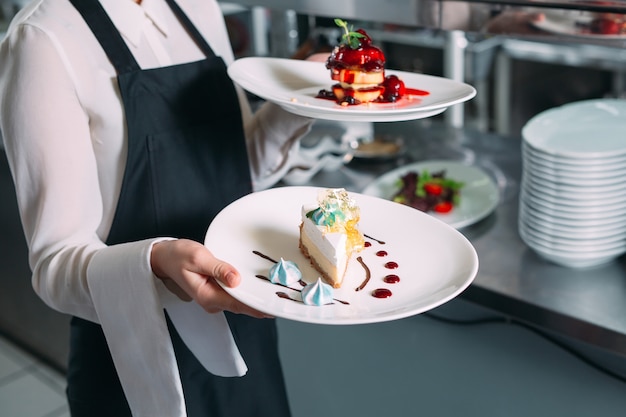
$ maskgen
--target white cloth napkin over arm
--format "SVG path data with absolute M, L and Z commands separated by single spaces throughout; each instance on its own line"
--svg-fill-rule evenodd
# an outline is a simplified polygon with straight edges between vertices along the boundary
M 121 244 L 104 248 L 94 255 L 87 270 L 88 283 L 97 315 L 104 332 L 121 383 L 134 416 L 157 416 L 186 417 L 185 404 L 176 360 L 165 318 L 164 309 L 160 294 L 167 298 L 168 311 L 173 322 L 185 342 L 209 372 L 224 376 L 244 375 L 247 370 L 233 339 L 224 315 L 207 313 L 194 303 L 177 302 L 167 294 L 164 286 L 153 274 L 149 266 L 150 251 L 155 240 Z M 137 256 L 145 257 L 146 262 L 137 262 Z
M 236 345 L 224 313 L 217 313 L 211 314 L 207 312 L 198 304 L 194 302 L 184 302 L 171 292 L 159 281 L 159 291 L 165 307 L 171 320 L 183 341 L 205 368 L 214 375 L 226 377 L 235 377 L 245 375 L 248 369 Z

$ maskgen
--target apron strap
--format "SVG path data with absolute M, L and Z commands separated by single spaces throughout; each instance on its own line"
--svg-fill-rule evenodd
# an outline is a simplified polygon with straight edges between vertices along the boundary
M 166 0 L 166 1 L 178 19 L 185 28 L 197 45 L 204 53 L 208 57 L 212 57 L 216 56 L 213 50 L 188 17 L 182 10 L 178 4 L 173 0 Z
M 103 48 L 118 74 L 136 71 L 141 69 L 122 37 L 99 1 L 95 0 L 69 0 L 79 12 L 92 31 Z M 180 22 L 187 31 L 197 45 L 207 57 L 215 57 L 216 55 L 212 49 L 194 25 L 174 0 L 165 0 L 168 4 Z
M 95 0 L 70 0 L 73 6 L 77 9 L 96 37 L 116 70 L 118 74 L 139 70 L 140 68 L 134 57 L 128 48 L 123 39 L 99 1 Z

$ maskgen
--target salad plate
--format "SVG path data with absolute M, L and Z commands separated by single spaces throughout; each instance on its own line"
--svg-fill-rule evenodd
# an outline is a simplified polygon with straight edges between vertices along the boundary
M 478 167 L 464 164 L 460 162 L 441 160 L 428 161 L 413 163 L 397 168 L 379 177 L 363 190 L 365 194 L 391 200 L 399 188 L 398 181 L 402 176 L 412 171 L 421 172 L 426 170 L 431 173 L 445 170 L 446 178 L 465 183 L 460 192 L 460 200 L 458 206 L 455 206 L 451 212 L 443 214 L 435 213 L 429 213 L 429 215 L 457 229 L 469 226 L 487 217 L 498 205 L 500 197 L 498 187 L 490 176 Z
M 405 84 L 407 88 L 427 91 L 428 95 L 406 97 L 395 103 L 370 103 L 347 106 L 338 105 L 335 101 L 316 97 L 320 90 L 329 89 L 334 82 L 324 63 L 280 58 L 256 57 L 247 57 L 236 60 L 228 68 L 228 73 L 232 80 L 248 92 L 280 106 L 290 112 L 311 118 L 341 121 L 357 121 L 380 122 L 403 121 L 431 117 L 445 111 L 449 107 L 466 101 L 476 96 L 476 90 L 470 85 L 441 77 L 401 71 L 386 70 L 385 74 L 398 76 Z
M 454 298 L 470 285 L 478 271 L 478 257 L 471 243 L 457 230 L 417 210 L 379 198 L 362 194 L 350 193 L 360 207 L 361 215 L 359 226 L 369 244 L 358 255 L 359 259 L 351 259 L 342 287 L 334 290 L 334 301 L 331 305 L 311 306 L 302 303 L 300 292 L 302 286 L 297 283 L 288 288 L 271 283 L 265 279 L 274 263 L 282 258 L 298 265 L 306 282 L 315 282 L 319 276 L 299 249 L 299 229 L 302 205 L 314 203 L 323 187 L 289 186 L 271 189 L 247 195 L 229 205 L 216 216 L 206 233 L 205 244 L 217 257 L 230 263 L 238 269 L 242 276 L 241 284 L 234 288 L 225 288 L 232 296 L 258 310 L 276 317 L 317 324 L 340 325 L 383 322 L 415 315 L 436 307 Z M 390 274 L 396 274 L 400 281 L 389 285 L 383 278 Z M 377 298 L 374 293 L 380 289 L 391 292 L 391 297 Z M 389 270 L 390 262 L 395 262 L 396 268 Z

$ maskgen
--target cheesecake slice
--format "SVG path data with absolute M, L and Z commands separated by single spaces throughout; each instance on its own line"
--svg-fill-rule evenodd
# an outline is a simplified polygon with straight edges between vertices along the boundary
M 312 265 L 320 274 L 324 281 L 335 288 L 341 287 L 349 262 L 353 255 L 364 248 L 364 237 L 358 229 L 358 222 L 360 218 L 360 211 L 354 200 L 350 198 L 344 189 L 330 189 L 320 193 L 317 205 L 303 205 L 301 213 L 299 248 L 310 261 Z

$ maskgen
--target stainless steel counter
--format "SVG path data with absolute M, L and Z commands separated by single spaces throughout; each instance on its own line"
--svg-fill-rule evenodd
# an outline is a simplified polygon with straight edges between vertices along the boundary
M 460 297 L 546 331 L 573 339 L 620 356 L 626 357 L 626 257 L 597 268 L 578 270 L 554 265 L 540 258 L 522 242 L 517 232 L 518 192 L 522 168 L 519 138 L 456 129 L 428 120 L 426 121 L 375 124 L 376 133 L 402 136 L 407 146 L 407 154 L 393 161 L 354 161 L 335 172 L 322 172 L 312 179 L 311 185 L 345 188 L 352 191 L 360 191 L 379 175 L 407 162 L 431 159 L 463 160 L 480 166 L 493 176 L 501 191 L 501 202 L 494 213 L 478 223 L 460 230 L 476 247 L 480 262 L 479 272 L 473 284 Z

